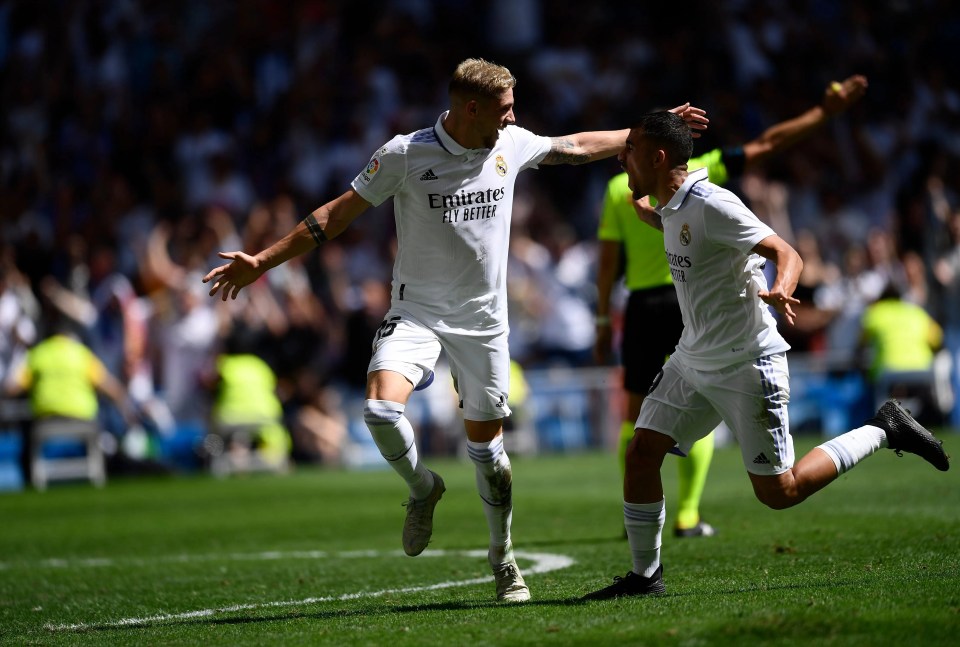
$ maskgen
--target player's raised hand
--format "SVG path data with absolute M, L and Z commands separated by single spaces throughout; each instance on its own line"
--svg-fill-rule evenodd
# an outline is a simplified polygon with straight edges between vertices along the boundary
M 840 82 L 834 81 L 825 89 L 822 105 L 825 112 L 832 115 L 845 111 L 864 96 L 868 86 L 867 78 L 862 75 L 853 75 Z
M 219 252 L 218 255 L 222 258 L 231 260 L 231 262 L 219 266 L 211 270 L 202 280 L 205 283 L 213 280 L 209 295 L 214 297 L 219 290 L 223 301 L 229 298 L 236 299 L 241 289 L 258 279 L 264 272 L 256 258 L 239 251 L 233 252 Z
M 706 110 L 692 106 L 688 101 L 686 103 L 668 110 L 684 119 L 690 129 L 693 138 L 698 138 L 701 136 L 699 132 L 708 128 L 709 120 L 706 116 Z
M 764 302 L 773 307 L 776 311 L 784 316 L 787 322 L 792 326 L 795 322 L 796 316 L 793 310 L 792 306 L 799 305 L 800 300 L 787 294 L 780 290 L 774 290 L 770 291 L 762 290 L 757 293 Z

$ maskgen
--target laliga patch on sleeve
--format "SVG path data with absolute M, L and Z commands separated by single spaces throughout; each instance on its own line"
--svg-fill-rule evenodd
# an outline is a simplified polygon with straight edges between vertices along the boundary
M 379 154 L 371 159 L 364 171 L 360 175 L 360 179 L 366 184 L 370 182 L 380 168 L 381 163 L 380 163 Z

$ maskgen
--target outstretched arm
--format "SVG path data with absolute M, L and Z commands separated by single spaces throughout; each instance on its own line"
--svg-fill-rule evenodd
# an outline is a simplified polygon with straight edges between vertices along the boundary
M 573 164 L 582 164 L 607 158 L 617 154 L 623 149 L 630 129 L 611 131 L 593 131 L 552 138 L 552 149 L 540 163 L 546 165 Z M 691 128 L 694 137 L 699 137 L 698 130 L 705 130 L 709 122 L 705 110 L 691 106 L 688 102 L 670 110 L 684 119 Z
M 777 275 L 769 290 L 759 292 L 758 296 L 765 302 L 773 307 L 786 318 L 787 322 L 792 325 L 795 321 L 795 314 L 792 307 L 799 304 L 799 300 L 792 296 L 796 288 L 803 266 L 803 262 L 800 256 L 793 247 L 774 233 L 753 247 L 752 251 L 774 262 L 777 269 Z
M 209 293 L 213 297 L 220 290 L 222 300 L 235 299 L 242 288 L 252 283 L 268 270 L 313 249 L 327 240 L 339 235 L 351 222 L 371 205 L 351 188 L 339 197 L 325 204 L 313 212 L 278 242 L 252 256 L 239 251 L 220 252 L 218 256 L 231 261 L 212 269 L 203 279 L 203 283 L 214 281 Z
M 822 126 L 833 116 L 845 111 L 862 98 L 867 88 L 867 78 L 861 75 L 854 75 L 841 82 L 833 82 L 826 88 L 822 102 L 798 116 L 771 126 L 758 137 L 743 146 L 746 167 L 759 163 L 771 156 L 781 152 L 796 143 L 808 137 Z
M 565 136 L 551 138 L 552 145 L 550 151 L 540 163 L 547 165 L 569 164 L 576 165 L 583 164 L 607 158 L 617 154 L 623 149 L 627 137 L 629 133 L 628 129 L 613 131 L 596 131 L 579 133 Z

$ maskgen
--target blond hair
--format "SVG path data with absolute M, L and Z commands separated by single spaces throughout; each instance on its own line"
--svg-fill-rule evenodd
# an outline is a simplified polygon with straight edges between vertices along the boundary
M 487 98 L 493 98 L 497 97 L 506 90 L 515 87 L 516 79 L 507 68 L 478 58 L 471 58 L 463 61 L 458 65 L 450 81 L 449 88 L 449 94 L 469 98 L 476 96 Z

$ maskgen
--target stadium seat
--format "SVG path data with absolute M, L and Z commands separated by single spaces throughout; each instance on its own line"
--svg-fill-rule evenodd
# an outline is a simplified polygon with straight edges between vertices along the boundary
M 88 479 L 98 488 L 106 484 L 106 463 L 103 451 L 100 445 L 100 428 L 97 422 L 65 418 L 36 419 L 31 428 L 30 457 L 30 477 L 32 485 L 38 490 L 45 490 L 50 481 L 59 480 Z M 43 450 L 46 443 L 55 441 L 71 441 L 81 443 L 85 450 L 81 456 L 49 454 Z
M 215 425 L 203 440 L 204 455 L 208 458 L 210 471 L 216 476 L 226 476 L 233 473 L 244 472 L 275 472 L 282 473 L 290 470 L 289 453 L 267 452 L 258 447 L 256 439 L 264 423 L 245 423 L 247 424 Z M 266 424 L 274 424 L 272 420 Z

